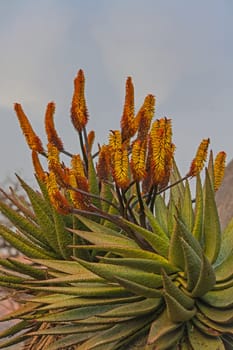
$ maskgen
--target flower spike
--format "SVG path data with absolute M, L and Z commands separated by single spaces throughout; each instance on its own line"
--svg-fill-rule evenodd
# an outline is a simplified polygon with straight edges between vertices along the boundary
M 135 133 L 137 129 L 134 116 L 134 88 L 131 77 L 128 77 L 126 83 L 126 91 L 124 108 L 123 113 L 121 120 L 121 133 L 123 142 L 130 139 Z
M 162 184 L 164 185 L 164 181 L 169 177 L 171 169 L 174 152 L 175 148 L 171 141 L 172 141 L 172 135 L 171 120 L 165 117 L 155 121 L 152 126 L 151 133 L 150 132 L 151 152 L 152 154 L 150 155 L 151 161 L 151 167 L 153 182 L 155 185 Z
M 45 127 L 48 140 L 48 142 L 55 145 L 59 151 L 62 151 L 64 149 L 63 144 L 61 139 L 58 135 L 55 128 L 54 123 L 54 119 L 55 107 L 55 103 L 53 102 L 49 102 L 51 103 L 48 103 L 45 116 Z
M 137 138 L 142 141 L 146 139 L 151 125 L 151 122 L 155 112 L 155 98 L 153 95 L 149 94 L 150 95 L 147 95 L 142 106 L 139 111 L 135 119 L 136 123 L 137 126 L 138 124 L 138 134 Z
M 54 207 L 56 208 L 58 212 L 65 215 L 70 213 L 71 209 L 70 205 L 68 201 L 65 197 L 60 191 L 56 181 L 56 175 L 55 173 L 51 171 L 48 176 L 46 182 L 47 187 L 50 200 Z
M 226 157 L 226 153 L 223 151 L 218 153 L 215 159 L 214 166 L 214 189 L 216 192 L 219 188 L 222 182 L 224 176 L 225 170 Z
M 80 156 L 81 155 L 74 155 L 72 158 L 71 162 L 71 166 L 69 180 L 70 186 L 77 189 L 85 192 L 89 192 L 89 188 L 88 179 L 86 178 L 82 160 Z M 76 208 L 83 209 L 87 209 L 87 208 L 90 203 L 90 198 L 86 195 L 80 192 L 72 190 L 70 190 L 70 195 L 76 207 Z
M 198 148 L 196 155 L 191 164 L 190 170 L 189 171 L 187 175 L 193 177 L 199 174 L 202 169 L 203 169 L 205 161 L 206 161 L 209 143 L 210 143 L 210 139 L 209 138 L 207 139 L 203 139 Z
M 136 181 L 140 181 L 145 177 L 146 171 L 146 166 L 145 162 L 146 156 L 146 151 L 147 145 L 146 141 L 142 141 L 139 139 L 140 140 L 135 140 L 134 144 L 133 142 L 132 150 L 131 163 L 130 163 L 133 176 Z
M 121 188 L 125 188 L 127 187 L 129 183 L 128 170 L 129 167 L 128 152 L 125 146 L 122 142 L 121 133 L 117 130 L 113 131 L 111 131 L 111 133 L 109 137 L 109 148 L 111 160 L 112 175 L 117 185 Z
M 42 143 L 40 139 L 36 134 L 33 129 L 26 115 L 23 110 L 21 105 L 19 103 L 15 103 L 14 108 L 20 124 L 21 128 L 26 139 L 27 143 L 31 150 L 34 150 L 42 154 L 44 154 L 45 153 L 43 148 Z
M 69 183 L 68 179 L 68 175 L 69 169 L 64 166 L 60 161 L 59 156 L 59 151 L 56 146 L 51 143 L 48 143 L 47 147 L 48 149 L 48 167 L 49 171 L 54 173 L 56 176 L 56 180 L 59 185 L 63 187 L 67 187 Z
M 104 145 L 100 148 L 97 166 L 97 171 L 98 177 L 100 181 L 105 181 L 109 180 L 110 170 L 110 156 L 109 147 L 108 145 Z
M 93 150 L 92 149 L 95 139 L 95 134 L 94 130 L 92 130 L 88 133 L 87 137 L 88 145 L 88 151 L 89 153 Z
M 77 76 L 74 81 L 74 91 L 71 108 L 71 119 L 73 124 L 75 128 L 78 132 L 81 132 L 87 123 L 88 119 L 88 113 L 85 98 L 85 90 L 84 92 L 85 85 L 85 81 L 84 72 L 80 69 Z
M 112 168 L 113 166 L 112 174 L 117 186 L 124 189 L 125 188 L 129 185 L 129 178 L 128 173 L 129 167 L 128 154 L 127 149 L 125 149 L 123 145 L 122 147 L 116 150 L 114 154 L 113 163 Z
M 32 160 L 35 172 L 35 173 L 37 177 L 40 181 L 45 182 L 47 177 L 47 175 L 42 166 L 39 159 L 38 154 L 39 153 L 34 150 L 32 150 Z

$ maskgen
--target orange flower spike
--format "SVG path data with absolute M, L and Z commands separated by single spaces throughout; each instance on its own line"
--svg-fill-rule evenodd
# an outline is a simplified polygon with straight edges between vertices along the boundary
M 136 140 L 134 141 L 132 148 L 131 163 L 130 163 L 133 176 L 134 180 L 139 181 L 143 179 L 145 177 L 146 173 L 146 166 L 145 162 L 146 158 L 146 148 L 147 144 L 146 141 Z
M 99 153 L 98 161 L 97 166 L 97 174 L 99 178 L 100 181 L 105 181 L 109 179 L 110 171 L 111 170 L 110 163 L 110 159 L 109 146 L 107 145 L 103 145 L 100 150 Z
M 223 150 L 222 152 L 219 152 L 216 157 L 214 163 L 214 189 L 216 192 L 219 188 L 222 182 L 224 175 L 225 171 L 226 159 L 226 154 Z
M 137 138 L 143 141 L 144 140 L 146 139 L 150 128 L 151 122 L 155 112 L 155 98 L 154 96 L 150 94 L 151 95 L 147 95 L 142 106 L 139 111 L 136 117 L 135 121 L 138 126 L 138 134 Z
M 88 134 L 87 140 L 88 142 L 88 151 L 91 152 L 95 139 L 95 133 L 92 129 Z
M 194 177 L 195 176 L 203 169 L 205 161 L 206 161 L 210 140 L 209 138 L 207 139 L 203 139 L 198 148 L 196 155 L 191 164 L 190 169 L 187 175 L 188 176 Z
M 70 205 L 67 199 L 63 196 L 59 190 L 59 188 L 56 181 L 56 176 L 54 172 L 50 172 L 47 178 L 46 183 L 50 200 L 52 204 L 58 212 L 65 215 L 70 213 L 71 209 Z
M 85 81 L 84 72 L 81 70 L 79 70 L 78 74 L 74 81 L 74 90 L 71 108 L 71 118 L 73 125 L 78 132 L 81 132 L 87 123 L 88 121 L 88 112 L 86 104 L 85 95 Z
M 31 150 L 34 150 L 42 154 L 44 154 L 45 153 L 43 148 L 42 143 L 40 139 L 36 134 L 33 129 L 28 119 L 23 110 L 21 105 L 19 103 L 15 103 L 14 108 L 18 119 L 20 124 L 20 126 L 26 139 L 27 143 Z
M 125 188 L 129 185 L 129 179 L 128 174 L 129 164 L 127 148 L 122 147 L 121 148 L 116 150 L 114 154 L 113 162 L 112 163 L 112 167 L 113 177 L 116 183 L 119 187 L 124 189 Z
M 45 128 L 48 140 L 48 142 L 55 145 L 59 151 L 65 150 L 64 149 L 63 144 L 60 137 L 58 135 L 55 128 L 54 124 L 54 120 L 55 106 L 54 102 L 50 102 L 47 106 L 45 117 Z
M 121 119 L 121 133 L 123 142 L 130 139 L 135 134 L 137 129 L 134 116 L 134 88 L 131 77 L 128 77 L 126 81 L 126 89 L 125 100 L 122 118 Z
M 32 150 L 32 160 L 35 172 L 35 173 L 37 177 L 40 181 L 45 182 L 47 177 L 47 173 L 44 170 L 41 164 L 38 156 L 38 152 L 37 152 L 34 150 Z

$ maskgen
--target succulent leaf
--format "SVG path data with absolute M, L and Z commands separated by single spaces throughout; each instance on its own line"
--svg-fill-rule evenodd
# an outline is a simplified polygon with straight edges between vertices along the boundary
M 153 312 L 158 309 L 161 305 L 161 298 L 148 298 L 141 301 L 134 302 L 123 305 L 116 307 L 111 310 L 99 315 L 101 317 L 129 317 L 142 316 L 150 313 Z
M 217 266 L 221 265 L 231 254 L 232 256 L 232 250 L 233 232 L 233 219 L 231 219 L 224 230 L 223 231 L 221 237 L 221 245 L 217 260 L 216 259 L 215 266 L 219 267 Z
M 155 201 L 155 214 L 158 221 L 163 231 L 167 233 L 168 232 L 167 219 L 167 211 L 168 211 L 164 198 L 161 196 L 163 195 L 157 195 Z
M 164 238 L 155 233 L 153 233 L 150 231 L 140 226 L 125 220 L 122 221 L 129 227 L 133 229 L 135 233 L 140 234 L 152 247 L 157 253 L 161 254 L 161 256 L 166 257 L 168 256 L 169 241 L 168 238 Z
M 80 264 L 84 266 L 87 269 L 101 277 L 111 282 L 116 282 L 115 277 L 119 277 L 145 286 L 151 288 L 157 288 L 162 286 L 162 280 L 161 275 L 148 272 L 144 272 L 141 270 L 134 268 L 117 265 L 114 265 L 102 263 L 93 263 L 85 262 L 81 260 L 78 260 Z
M 163 239 L 167 240 L 167 233 L 163 230 L 156 217 L 156 216 L 153 215 L 151 211 L 145 203 L 144 204 L 144 210 L 147 218 L 151 227 L 153 232 L 162 238 L 165 238 Z
M 221 240 L 221 232 L 219 219 L 216 204 L 214 197 L 214 193 L 213 188 L 208 171 L 206 171 L 205 192 L 204 218 L 203 238 L 204 242 L 204 250 L 205 254 L 212 264 L 215 262 L 218 256 L 220 248 Z
M 218 308 L 225 308 L 232 307 L 233 305 L 233 300 L 232 296 L 233 290 L 233 286 L 230 287 L 226 289 L 214 290 L 212 290 L 210 291 L 203 296 L 202 295 L 202 300 L 208 304 L 209 305 Z
M 30 258 L 39 258 L 43 259 L 43 258 L 47 259 L 55 256 L 54 255 L 54 254 L 33 243 L 27 239 L 17 234 L 13 231 L 2 225 L 0 225 L 0 235 L 14 247 Z
M 153 345 L 153 349 L 154 348 L 157 341 L 162 337 L 166 336 L 170 333 L 179 330 L 181 324 L 172 322 L 169 317 L 166 310 L 164 310 L 157 318 L 152 324 L 150 330 L 147 342 L 148 346 L 148 349 L 150 349 L 150 345 L 154 344 Z
M 127 267 L 131 267 L 145 271 L 160 274 L 162 268 L 163 269 L 169 274 L 177 272 L 180 269 L 178 269 L 168 262 L 168 260 L 156 254 L 152 254 L 151 259 L 145 258 L 135 258 L 137 257 L 131 258 L 111 258 L 101 257 L 101 262 L 109 263 L 115 265 L 119 265 Z
M 192 232 L 193 226 L 194 216 L 193 212 L 193 208 L 191 194 L 190 188 L 188 180 L 186 180 L 185 184 L 184 197 L 183 201 L 181 205 L 181 211 L 180 215 L 182 219 L 182 220 L 189 231 Z
M 157 289 L 148 287 L 133 281 L 117 276 L 115 276 L 115 280 L 119 282 L 119 284 L 132 293 L 136 294 L 134 295 L 143 296 L 149 298 L 157 298 L 161 297 L 161 291 Z
M 97 197 L 93 198 L 92 199 L 92 204 L 98 208 L 101 209 L 101 202 L 99 198 L 99 188 L 98 179 L 94 165 L 93 159 L 91 153 L 89 153 L 88 156 L 88 177 L 89 187 L 90 193 L 91 193 Z
M 168 316 L 171 321 L 175 323 L 184 322 L 185 322 L 191 319 L 195 315 L 196 311 L 196 309 L 189 310 L 187 309 L 172 296 L 166 292 L 163 293 L 163 294 L 166 304 Z
M 184 271 L 185 265 L 184 254 L 182 246 L 180 237 L 181 237 L 180 233 L 179 224 L 177 220 L 176 219 L 175 223 L 171 236 L 170 241 L 168 257 L 169 262 L 175 266 L 179 267 L 180 269 Z
M 233 318 L 233 310 L 231 309 L 218 309 L 207 305 L 199 301 L 198 300 L 197 305 L 198 309 L 208 318 L 213 321 L 222 324 L 232 324 Z
M 194 306 L 194 300 L 191 298 L 180 289 L 170 278 L 163 269 L 162 271 L 163 281 L 163 287 L 166 294 L 171 296 L 172 297 L 186 309 L 192 309 Z
M 214 287 L 216 280 L 215 274 L 214 270 L 209 262 L 209 260 L 203 254 L 201 261 L 201 266 L 200 270 L 199 277 L 194 288 L 191 293 L 192 297 L 200 297 L 206 293 Z
M 219 265 L 215 268 L 215 270 L 216 278 L 217 282 L 227 280 L 233 277 L 233 272 L 232 268 L 233 264 L 233 251 L 231 251 L 231 252 L 225 260 Z
M 195 252 L 192 248 L 185 240 L 181 238 L 181 242 L 184 254 L 185 264 L 185 272 L 187 276 L 187 287 L 188 291 L 192 291 L 194 289 L 197 282 L 200 274 L 201 264 L 201 260 L 200 258 Z
M 195 208 L 194 223 L 192 233 L 195 238 L 201 243 L 202 242 L 203 230 L 203 207 L 204 209 L 203 200 L 203 193 L 200 175 L 199 173 L 196 178 L 196 187 L 195 204 Z
M 204 349 L 209 350 L 224 350 L 225 348 L 223 344 L 223 343 L 219 337 L 214 337 L 203 335 L 204 334 L 195 328 L 195 327 L 191 327 L 189 328 L 188 337 L 191 345 L 194 350 Z
M 66 229 L 65 224 L 65 222 L 62 216 L 62 215 L 55 211 L 54 207 L 53 210 L 53 215 L 54 223 L 55 235 L 58 246 L 57 250 L 64 259 L 70 259 L 72 252 L 71 248 L 69 248 L 69 245 L 72 244 L 72 237 Z

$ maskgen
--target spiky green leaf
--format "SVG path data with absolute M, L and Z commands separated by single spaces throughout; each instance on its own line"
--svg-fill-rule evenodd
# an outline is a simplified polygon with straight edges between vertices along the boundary
M 203 232 L 204 248 L 205 254 L 211 263 L 215 262 L 218 256 L 220 248 L 221 240 L 221 232 L 219 219 L 213 189 L 208 171 L 206 171 L 205 190 L 205 194 L 204 217 L 204 227 Z

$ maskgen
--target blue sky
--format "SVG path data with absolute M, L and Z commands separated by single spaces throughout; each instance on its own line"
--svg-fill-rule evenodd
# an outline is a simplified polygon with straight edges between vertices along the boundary
M 212 148 L 215 154 L 222 149 L 228 153 L 228 161 L 233 158 L 233 41 L 233 0 L 94 0 L 23 0 L 19 1 L 0 0 L 0 43 L 1 47 L 0 64 L 0 157 L 1 161 L 0 174 L 0 184 L 8 177 L 14 178 L 15 171 L 29 181 L 33 176 L 30 154 L 20 130 L 13 109 L 13 102 L 22 103 L 24 109 L 38 134 L 45 142 L 43 121 L 45 108 L 49 101 L 55 101 L 56 105 L 55 123 L 67 149 L 74 153 L 78 151 L 77 137 L 71 125 L 69 113 L 73 87 L 73 80 L 80 67 L 85 71 L 87 100 L 90 117 L 89 129 L 96 129 L 96 141 L 101 143 L 106 142 L 109 129 L 118 129 L 123 105 L 125 80 L 128 75 L 132 76 L 135 86 L 136 106 L 139 107 L 148 93 L 154 94 L 157 100 L 156 113 L 157 118 L 165 116 L 173 120 L 174 141 L 176 145 L 176 159 L 183 173 L 187 171 L 190 163 L 202 138 L 210 137 Z

